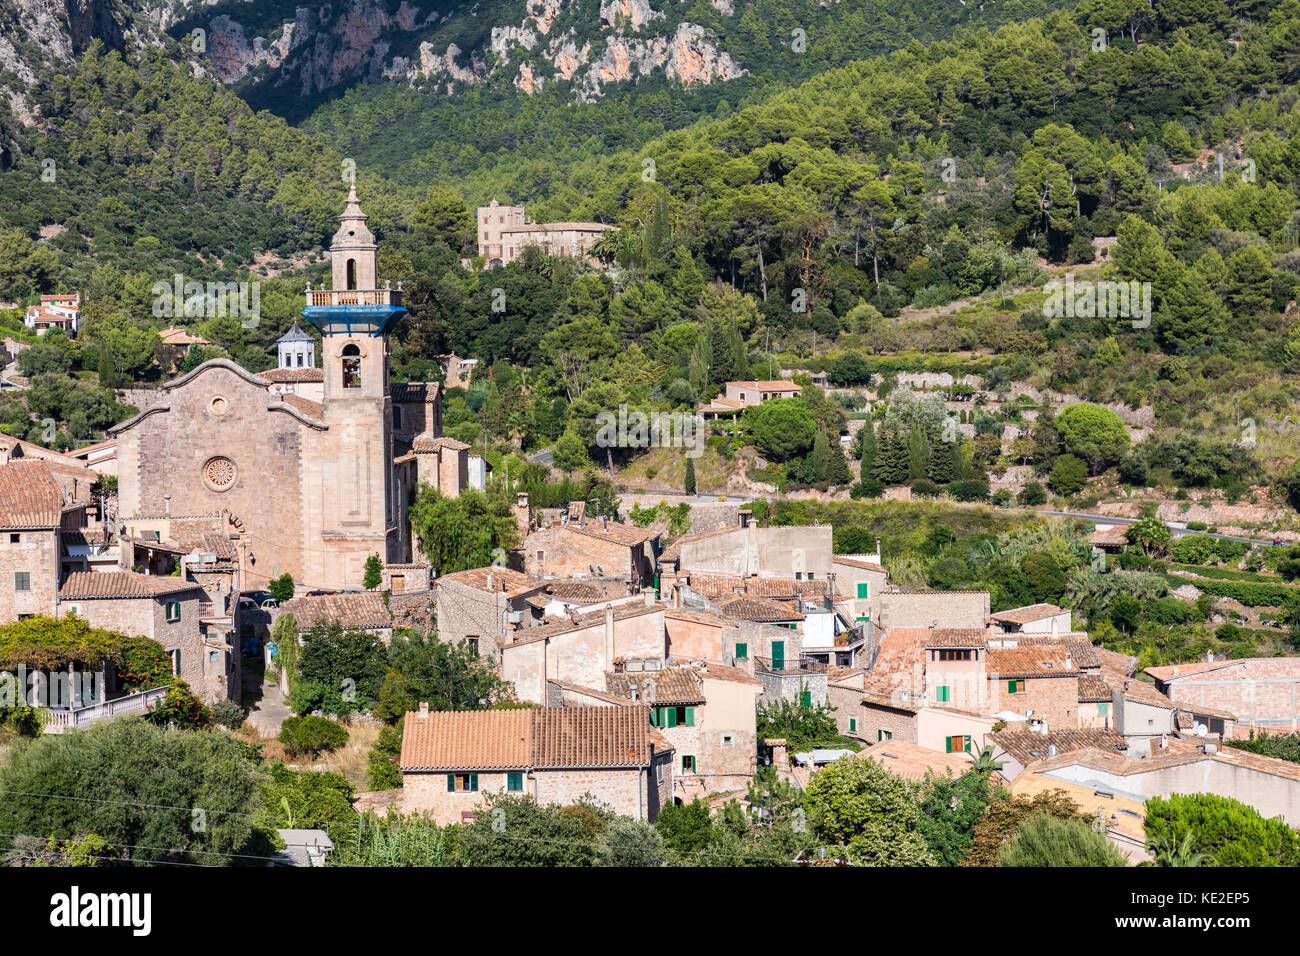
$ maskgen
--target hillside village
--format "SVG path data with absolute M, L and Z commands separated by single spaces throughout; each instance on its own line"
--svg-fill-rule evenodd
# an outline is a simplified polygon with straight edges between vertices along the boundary
M 650 826 L 689 813 L 763 820 L 775 793 L 798 803 L 838 774 L 881 773 L 907 787 L 970 780 L 1009 799 L 1066 801 L 1132 865 L 1168 852 L 1143 831 L 1148 801 L 1210 793 L 1300 828 L 1300 764 L 1241 745 L 1298 731 L 1300 672 L 1295 656 L 1226 658 L 1139 668 L 1139 658 L 1097 645 L 1070 608 L 1047 602 L 995 610 L 990 590 L 905 587 L 890 576 L 878 537 L 869 551 L 837 554 L 833 524 L 764 524 L 746 501 L 698 511 L 702 526 L 671 531 L 660 522 L 631 523 L 595 500 L 540 507 L 519 490 L 502 518 L 513 546 L 461 571 L 434 566 L 427 537 L 464 533 L 421 517 L 414 490 L 429 487 L 444 503 L 508 485 L 470 458 L 468 444 L 443 435 L 440 385 L 389 381 L 387 336 L 405 312 L 401 289 L 377 285 L 375 241 L 353 188 L 331 247 L 332 288 L 307 290 L 303 317 L 321 333 L 320 347 L 296 325 L 280 340 L 278 368 L 256 375 L 225 359 L 212 359 L 168 381 L 137 415 L 110 428 L 107 441 L 69 453 L 0 435 L 0 622 L 0 661 L 43 735 L 87 733 L 122 720 L 220 721 L 262 746 L 284 742 L 292 767 L 337 748 L 367 722 L 390 720 L 373 745 L 365 791 L 348 786 L 340 809 L 319 826 L 278 828 L 286 862 L 324 864 L 349 816 L 471 828 L 513 798 L 539 806 L 599 805 L 604 813 Z M 397 669 L 376 689 L 351 652 L 409 649 L 414 634 L 463 655 L 465 684 L 408 684 Z M 778 861 L 870 863 L 883 850 L 816 830 Z M 779 381 L 734 381 L 702 414 L 788 400 L 800 386 Z M 1140 539 L 1102 522 L 1090 534 L 1098 575 Z

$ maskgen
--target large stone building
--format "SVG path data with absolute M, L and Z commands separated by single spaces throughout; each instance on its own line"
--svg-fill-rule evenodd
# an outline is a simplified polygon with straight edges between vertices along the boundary
M 353 188 L 331 246 L 332 288 L 306 291 L 305 318 L 321 332 L 319 370 L 306 366 L 315 353 L 301 330 L 280 341 L 280 368 L 258 376 L 225 359 L 215 359 L 164 385 L 159 401 L 109 431 L 117 440 L 120 515 L 123 520 L 153 516 L 222 514 L 239 545 L 243 588 L 255 589 L 287 571 L 299 585 L 311 588 L 361 588 L 365 560 L 376 553 L 386 563 L 410 562 L 414 551 L 406 511 L 421 479 L 454 496 L 465 486 L 464 449 L 440 440 L 440 397 L 436 383 L 389 383 L 389 333 L 404 313 L 401 290 L 378 286 L 376 244 Z M 319 387 L 319 400 L 304 394 L 304 386 Z
M 520 257 L 527 246 L 536 246 L 548 255 L 564 258 L 584 258 L 594 265 L 599 265 L 589 254 L 594 243 L 614 227 L 606 224 L 593 222 L 561 222 L 540 224 L 528 221 L 524 206 L 502 206 L 494 200 L 486 207 L 478 207 L 476 219 L 479 255 L 485 258 L 489 267 L 503 266 Z

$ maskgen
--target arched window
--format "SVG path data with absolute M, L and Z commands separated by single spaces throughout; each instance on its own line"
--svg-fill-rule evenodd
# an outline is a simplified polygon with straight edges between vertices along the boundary
M 349 258 L 346 263 L 346 286 L 347 290 L 357 290 L 356 260 Z
M 359 348 L 354 344 L 349 344 L 342 350 L 342 385 L 344 389 L 361 387 L 360 367 L 361 363 Z

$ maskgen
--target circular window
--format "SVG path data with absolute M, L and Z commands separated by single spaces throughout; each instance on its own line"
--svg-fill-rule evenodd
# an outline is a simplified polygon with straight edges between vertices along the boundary
M 228 404 L 226 399 L 222 397 L 214 397 L 210 404 L 210 408 L 213 414 L 219 416 L 225 415 L 228 409 Z
M 215 491 L 225 491 L 234 485 L 237 477 L 237 469 L 233 461 L 223 456 L 218 456 L 210 459 L 203 468 L 203 480 L 208 487 Z

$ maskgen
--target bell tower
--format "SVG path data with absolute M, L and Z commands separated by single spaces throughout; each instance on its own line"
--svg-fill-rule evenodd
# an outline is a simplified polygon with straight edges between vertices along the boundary
M 378 247 L 352 185 L 330 249 L 332 288 L 323 290 L 307 289 L 303 316 L 321 332 L 321 363 L 324 379 L 321 419 L 327 428 L 314 441 L 305 497 L 316 514 L 303 531 L 314 540 L 304 541 L 309 586 L 360 587 L 365 559 L 375 553 L 387 563 L 401 558 L 393 458 L 391 401 L 389 391 L 389 332 L 405 312 L 400 288 L 378 287 L 376 258 Z

